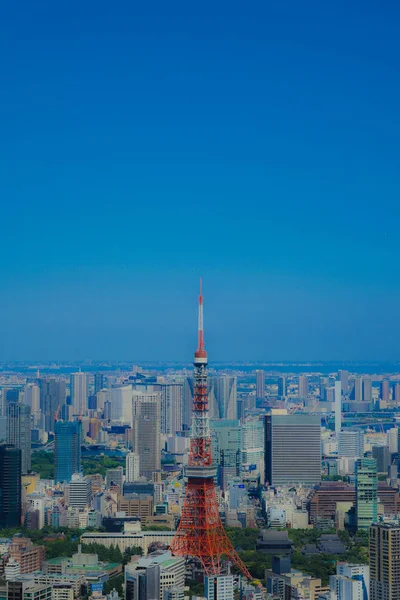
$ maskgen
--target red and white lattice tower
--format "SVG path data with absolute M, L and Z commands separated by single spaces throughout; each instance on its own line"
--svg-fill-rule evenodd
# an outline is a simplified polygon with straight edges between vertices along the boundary
M 198 345 L 194 359 L 194 389 L 193 410 L 189 459 L 185 474 L 187 478 L 186 494 L 179 526 L 170 548 L 174 555 L 197 559 L 203 567 L 207 575 L 221 574 L 223 560 L 229 560 L 247 577 L 251 580 L 251 575 L 233 547 L 223 527 L 219 513 L 214 481 L 216 473 L 216 468 L 212 466 L 212 457 L 208 407 L 207 380 L 207 355 L 204 344 L 202 284 L 200 280 L 199 312 L 198 317 Z

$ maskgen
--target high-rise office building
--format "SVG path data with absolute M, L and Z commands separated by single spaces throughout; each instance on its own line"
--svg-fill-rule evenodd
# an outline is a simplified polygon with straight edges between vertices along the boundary
M 355 463 L 355 480 L 356 502 L 356 524 L 357 530 L 369 530 L 370 525 L 377 522 L 378 514 L 377 487 L 377 467 L 375 459 L 367 458 L 360 458 Z
M 161 384 L 157 387 L 161 394 L 161 404 L 160 409 L 161 425 L 161 433 L 172 435 L 182 431 L 183 413 L 183 383 L 169 383 Z
M 210 418 L 221 419 L 237 419 L 237 378 L 225 374 L 220 376 L 208 377 L 207 381 L 207 385 L 209 404 L 209 410 Z M 183 386 L 183 404 L 182 414 L 183 430 L 189 430 L 191 426 L 193 395 L 193 377 L 185 378 Z
M 30 407 L 33 420 L 33 424 L 36 429 L 40 424 L 41 411 L 40 404 L 40 390 L 39 386 L 33 383 L 30 383 L 25 386 L 24 390 L 23 403 Z
M 87 410 L 88 397 L 87 384 L 87 373 L 78 372 L 71 374 L 70 379 L 70 386 L 71 398 L 73 409 L 74 415 L 82 415 L 86 414 Z
M 380 388 L 380 397 L 382 401 L 387 402 L 389 401 L 390 395 L 390 385 L 389 380 L 385 379 L 381 381 Z
M 336 380 L 335 385 L 334 391 L 335 413 L 335 430 L 337 437 L 341 429 L 342 411 L 342 402 L 341 397 L 342 395 L 341 382 Z
M 356 376 L 354 379 L 354 386 L 352 389 L 351 395 L 351 399 L 355 401 L 356 402 L 361 403 L 363 400 L 363 380 L 360 376 Z
M 395 384 L 393 388 L 393 398 L 394 400 L 397 404 L 400 403 L 400 383 L 395 383 Z
M 400 526 L 387 523 L 380 523 L 371 525 L 369 532 L 370 579 L 370 600 L 400 600 Z
M 339 458 L 347 457 L 355 459 L 362 457 L 364 453 L 364 434 L 362 430 L 356 429 L 344 429 L 338 433 L 338 454 Z
M 133 452 L 129 452 L 126 456 L 126 476 L 125 478 L 126 482 L 134 482 L 138 480 L 140 475 L 139 460 L 139 455 Z
M 40 402 L 42 413 L 43 428 L 48 432 L 54 433 L 54 425 L 56 416 L 61 412 L 61 408 L 66 402 L 66 383 L 64 379 L 50 378 L 40 379 Z
M 111 468 L 106 470 L 105 481 L 106 488 L 108 489 L 112 486 L 118 486 L 122 492 L 123 486 L 124 477 L 123 470 L 123 466 L 117 466 L 119 467 Z
M 336 575 L 330 576 L 330 586 L 331 598 L 337 600 L 368 600 L 370 583 L 369 569 L 368 565 L 362 564 L 353 564 L 338 562 L 336 566 Z
M 237 378 L 230 376 L 224 374 L 216 377 L 208 377 L 208 393 L 210 418 L 229 419 L 237 419 Z
M 317 485 L 321 480 L 321 426 L 320 417 L 312 415 L 298 414 L 296 415 L 267 415 L 264 420 L 265 432 L 265 482 L 272 486 L 301 483 L 305 485 Z
M 257 474 L 264 475 L 264 424 L 263 419 L 259 418 L 254 419 L 248 418 L 242 424 L 242 463 L 245 471 L 253 471 Z
M 241 470 L 242 448 L 242 430 L 239 420 L 216 420 L 210 419 L 210 425 L 211 435 L 213 464 L 217 467 L 217 473 L 218 483 L 223 491 L 228 489 L 230 480 L 235 477 L 239 477 Z
M 372 401 L 372 382 L 371 377 L 365 375 L 362 379 L 363 400 L 365 402 L 371 403 Z
M 105 387 L 105 381 L 104 374 L 102 373 L 95 373 L 94 376 L 94 393 L 95 395 L 101 390 Z
M 161 469 L 160 421 L 160 393 L 142 392 L 133 390 L 133 407 L 134 415 L 132 424 L 134 431 L 134 450 L 139 456 L 139 461 L 140 475 L 145 477 L 151 479 L 153 472 Z
M 73 474 L 68 486 L 68 505 L 73 508 L 84 509 L 85 507 L 90 505 L 92 492 L 91 485 L 91 481 L 88 477 L 84 477 L 79 473 Z
M 309 384 L 308 377 L 304 375 L 300 375 L 298 379 L 298 394 L 299 398 L 305 398 L 308 396 L 309 388 Z
M 323 376 L 319 378 L 319 393 L 320 399 L 324 401 L 327 400 L 327 390 L 330 386 L 329 378 L 325 376 Z
M 130 424 L 132 422 L 133 410 L 132 400 L 133 396 L 133 390 L 132 385 L 126 385 L 124 386 L 113 387 L 110 391 L 111 411 L 111 416 L 112 420 L 119 421 L 126 424 Z
M 287 396 L 287 384 L 286 377 L 284 376 L 279 376 L 278 379 L 278 396 L 281 398 L 283 398 Z
M 339 380 L 340 380 L 343 393 L 345 395 L 348 393 L 349 389 L 349 374 L 347 370 L 339 370 L 338 373 Z
M 9 446 L 1 443 L 0 448 L 0 528 L 13 528 L 21 526 L 21 450 L 13 446 Z
M 372 446 L 372 457 L 376 460 L 377 468 L 377 473 L 384 474 L 388 475 L 388 470 L 391 463 L 391 454 L 388 446 Z
M 26 474 L 30 471 L 31 465 L 31 412 L 30 407 L 19 403 L 11 403 L 8 405 L 7 424 L 7 443 L 21 450 L 21 470 L 22 474 Z
M 265 398 L 265 374 L 264 370 L 256 370 L 256 401 L 261 402 L 263 402 Z
M 55 424 L 55 482 L 70 482 L 73 474 L 81 472 L 81 440 L 82 438 L 80 421 L 67 422 L 59 420 Z

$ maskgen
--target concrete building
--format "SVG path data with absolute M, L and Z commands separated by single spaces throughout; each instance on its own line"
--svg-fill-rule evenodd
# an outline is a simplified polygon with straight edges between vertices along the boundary
M 370 579 L 370 600 L 400 600 L 400 526 L 387 523 L 381 523 L 371 525 L 369 532 Z
M 264 418 L 265 434 L 265 482 L 273 486 L 302 483 L 307 486 L 317 485 L 321 480 L 321 432 L 320 417 L 312 415 L 298 414 L 296 415 L 268 415 Z
M 158 385 L 157 388 L 160 392 L 161 397 L 160 414 L 161 421 L 160 426 L 161 433 L 169 435 L 175 435 L 177 433 L 182 431 L 183 411 L 183 384 L 172 382 Z
M 25 386 L 24 390 L 23 403 L 31 409 L 31 413 L 33 420 L 33 424 L 35 428 L 39 427 L 40 423 L 41 412 L 40 403 L 40 390 L 39 386 L 33 383 L 30 383 Z
M 171 543 L 175 533 L 174 531 L 140 531 L 136 530 L 132 531 L 126 529 L 120 533 L 86 532 L 81 537 L 81 542 L 86 544 L 95 543 L 99 543 L 109 548 L 118 546 L 122 552 L 131 547 L 136 546 L 141 547 L 145 556 L 151 544 L 159 542 L 168 547 Z
M 338 562 L 336 566 L 336 575 L 330 576 L 330 584 L 331 600 L 369 600 L 370 577 L 369 576 L 369 566 L 364 564 L 354 564 Z
M 173 557 L 169 551 L 158 551 L 127 564 L 125 570 L 125 596 L 126 600 L 164 600 L 164 594 L 173 587 L 183 591 L 185 574 L 185 561 L 183 557 Z
M 334 390 L 335 414 L 335 430 L 337 437 L 341 430 L 342 414 L 342 402 L 341 398 L 342 394 L 341 382 L 336 380 Z
M 30 539 L 19 536 L 14 536 L 9 547 L 9 554 L 19 565 L 20 573 L 22 574 L 33 573 L 34 571 L 41 570 L 42 564 L 45 558 L 45 546 L 34 545 Z
M 70 384 L 71 400 L 73 408 L 74 415 L 86 415 L 88 406 L 87 374 L 85 373 L 80 372 L 71 374 L 70 379 Z
M 138 494 L 129 494 L 129 496 L 118 495 L 117 507 L 119 513 L 125 513 L 125 516 L 132 517 L 138 516 L 144 524 L 153 516 L 153 496 Z
M 262 418 L 247 418 L 242 424 L 242 468 L 244 473 L 252 473 L 255 475 L 261 474 L 263 481 L 264 473 L 264 423 Z
M 364 530 L 368 531 L 370 526 L 378 520 L 377 480 L 377 469 L 375 459 L 361 458 L 355 462 L 355 480 L 356 502 L 356 524 L 357 530 Z
M 205 598 L 208 600 L 234 600 L 234 579 L 233 575 L 209 575 L 205 577 L 204 583 L 205 593 Z
M 132 385 L 123 385 L 125 386 L 114 387 L 110 390 L 111 412 L 111 419 L 115 421 L 119 421 L 126 424 L 131 424 L 132 420 L 133 412 L 132 400 L 133 396 L 133 389 Z
M 371 377 L 367 376 L 362 377 L 363 398 L 363 402 L 373 403 L 372 402 L 372 382 Z
M 7 420 L 7 443 L 21 450 L 21 474 L 27 474 L 31 468 L 31 411 L 30 407 L 20 403 L 11 403 L 8 405 Z
M 354 460 L 363 456 L 364 452 L 364 435 L 362 430 L 356 429 L 345 429 L 338 433 L 338 454 L 339 458 L 346 457 L 354 459 Z
M 308 377 L 304 375 L 300 375 L 298 379 L 298 394 L 299 398 L 305 398 L 308 396 L 309 390 L 309 384 Z
M 161 471 L 160 419 L 160 393 L 141 392 L 133 390 L 133 420 L 132 427 L 134 430 L 134 451 L 139 457 L 139 463 L 140 475 L 145 477 L 151 479 L 153 471 Z
M 213 464 L 217 467 L 217 480 L 222 490 L 226 490 L 229 484 L 229 480 L 240 475 L 241 470 L 242 448 L 242 429 L 238 420 L 218 419 L 220 420 L 210 419 Z
M 118 467 L 109 469 L 106 470 L 105 481 L 105 485 L 107 490 L 112 486 L 118 486 L 122 492 L 124 479 L 123 469 L 122 465 Z
M 125 479 L 126 483 L 138 481 L 140 474 L 139 459 L 139 455 L 133 452 L 131 452 L 126 455 L 126 475 Z
M 90 505 L 91 499 L 91 481 L 88 477 L 84 477 L 80 474 L 73 474 L 70 482 L 68 488 L 68 506 L 73 508 L 84 509 L 85 507 Z

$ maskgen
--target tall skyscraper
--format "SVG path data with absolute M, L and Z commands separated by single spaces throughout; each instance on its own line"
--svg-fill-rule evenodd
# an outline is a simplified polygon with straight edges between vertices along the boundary
M 210 418 L 227 419 L 237 419 L 237 378 L 230 376 L 224 374 L 216 377 L 208 377 L 208 392 L 210 412 Z
M 13 446 L 9 446 L 1 443 L 0 448 L 0 528 L 9 528 L 20 527 L 21 523 L 21 450 Z
M 183 384 L 170 382 L 171 383 L 161 384 L 157 386 L 161 394 L 161 404 L 160 408 L 161 426 L 161 433 L 172 435 L 182 431 L 183 413 Z
M 73 474 L 81 472 L 81 425 L 80 421 L 67 422 L 59 420 L 55 424 L 55 482 L 70 482 Z
M 257 474 L 264 476 L 264 421 L 260 418 L 252 419 L 248 418 L 242 425 L 242 463 L 245 470 L 249 471 L 253 471 Z
M 380 399 L 385 402 L 389 401 L 390 393 L 390 385 L 389 380 L 385 379 L 381 381 L 380 388 Z
M 207 389 L 209 400 L 209 412 L 211 418 L 230 419 L 237 419 L 237 378 L 225 374 L 220 376 L 208 377 L 207 384 Z M 189 430 L 191 426 L 194 383 L 193 377 L 185 378 L 183 386 L 183 407 L 182 414 L 183 430 Z
M 287 384 L 286 377 L 284 376 L 279 376 L 278 379 L 278 396 L 282 398 L 287 396 Z
M 341 398 L 342 394 L 341 383 L 340 381 L 336 381 L 334 390 L 335 412 L 335 431 L 337 436 L 341 429 L 342 409 L 342 403 Z
M 134 431 L 134 450 L 139 455 L 140 475 L 145 477 L 151 479 L 153 472 L 161 469 L 160 421 L 160 393 L 142 392 L 133 390 L 133 407 L 134 415 L 132 424 Z
M 304 375 L 300 375 L 298 379 L 298 394 L 299 398 L 305 398 L 308 396 L 309 388 L 309 384 L 308 377 Z
M 357 530 L 368 530 L 371 525 L 377 522 L 378 516 L 377 485 L 377 467 L 375 459 L 367 458 L 361 458 L 356 461 L 355 466 L 356 515 L 356 522 Z
M 30 407 L 19 403 L 11 403 L 8 405 L 7 426 L 7 443 L 21 450 L 21 473 L 26 474 L 30 471 L 31 465 L 31 412 Z
M 43 426 L 46 432 L 54 433 L 54 429 L 55 415 L 61 412 L 61 408 L 66 402 L 66 385 L 65 380 L 54 378 L 44 378 L 40 380 L 40 393 L 42 416 Z
M 394 386 L 393 388 L 393 392 L 394 400 L 397 404 L 400 403 L 400 383 L 397 382 Z
M 101 390 L 105 387 L 105 381 L 104 374 L 102 373 L 95 373 L 94 376 L 94 393 L 95 395 Z
M 371 377 L 365 375 L 362 379 L 363 397 L 363 401 L 371 403 L 372 401 L 372 382 Z
M 349 374 L 347 370 L 339 370 L 338 373 L 339 379 L 341 383 L 342 390 L 344 395 L 348 394 L 349 388 Z
M 369 532 L 370 577 L 370 600 L 400 600 L 400 526 L 387 523 L 381 523 L 371 525 Z
M 298 414 L 296 415 L 267 415 L 264 420 L 265 430 L 265 482 L 273 486 L 301 483 L 305 485 L 317 485 L 321 480 L 321 426 L 320 417 L 312 415 Z
M 124 386 L 114 387 L 110 389 L 111 413 L 111 419 L 127 424 L 132 423 L 133 411 L 133 406 L 132 402 L 133 394 L 133 390 L 132 385 L 126 385 Z
M 256 401 L 261 402 L 263 402 L 265 398 L 265 374 L 264 370 L 256 370 Z
M 128 483 L 137 481 L 140 477 L 139 458 L 138 454 L 133 452 L 129 452 L 126 456 L 126 476 L 125 481 Z
M 218 483 L 222 490 L 227 490 L 231 479 L 240 475 L 241 470 L 242 448 L 242 430 L 239 420 L 234 420 L 222 419 L 220 420 L 210 420 L 213 464 L 217 467 L 217 475 Z
M 361 377 L 356 377 L 354 381 L 353 398 L 356 402 L 362 402 L 363 398 L 363 381 Z
M 70 384 L 71 398 L 73 409 L 74 415 L 85 415 L 87 411 L 88 396 L 87 385 L 87 373 L 78 372 L 71 374 L 70 379 Z

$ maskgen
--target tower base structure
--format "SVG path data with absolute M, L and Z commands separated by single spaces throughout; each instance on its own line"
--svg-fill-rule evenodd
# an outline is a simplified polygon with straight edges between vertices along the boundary
M 207 575 L 213 575 L 220 574 L 222 570 L 222 564 L 224 560 L 230 561 L 241 573 L 251 580 L 251 575 L 235 550 L 225 531 L 221 521 L 213 478 L 209 476 L 203 477 L 199 476 L 195 477 L 189 476 L 181 520 L 176 534 L 170 548 L 173 555 L 190 557 L 199 561 Z M 188 467 L 188 475 L 194 468 Z

